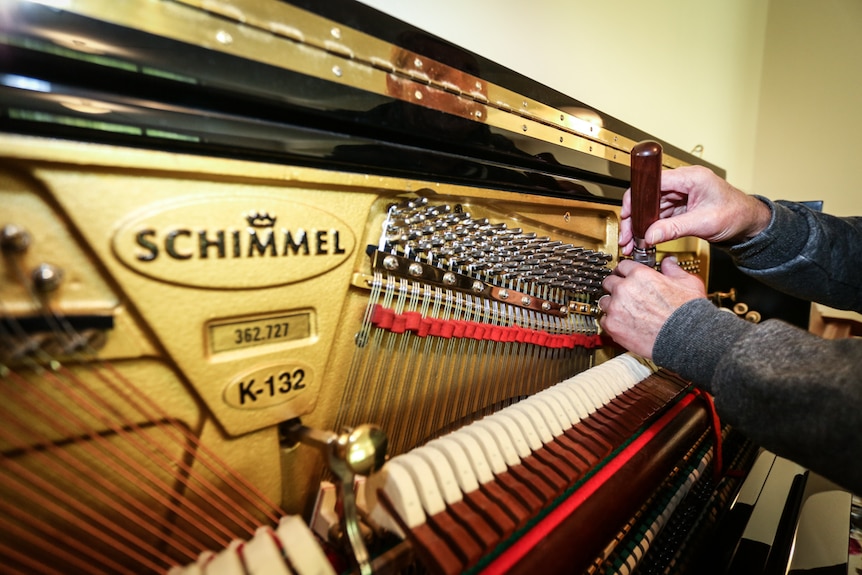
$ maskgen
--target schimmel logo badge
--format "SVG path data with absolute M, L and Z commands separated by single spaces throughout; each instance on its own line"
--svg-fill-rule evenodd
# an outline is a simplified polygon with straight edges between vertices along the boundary
M 160 281 L 190 286 L 220 289 L 247 289 L 288 284 L 311 278 L 333 269 L 345 261 L 355 249 L 355 237 L 348 225 L 333 214 L 314 207 L 272 197 L 248 199 L 235 198 L 195 199 L 153 205 L 136 214 L 122 225 L 113 238 L 113 250 L 121 261 L 136 272 Z

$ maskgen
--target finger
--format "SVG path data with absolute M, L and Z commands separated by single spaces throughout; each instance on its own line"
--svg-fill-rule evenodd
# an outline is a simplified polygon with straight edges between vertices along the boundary
M 623 195 L 621 212 L 620 213 L 620 221 L 618 245 L 621 246 L 621 252 L 625 255 L 630 255 L 634 247 L 632 231 L 631 214 L 631 191 L 629 188 Z
M 642 269 L 646 271 L 649 267 L 629 259 L 625 259 L 620 261 L 612 273 L 623 278 L 627 277 L 633 273 L 640 273 Z
M 633 243 L 633 236 L 632 232 L 631 219 L 627 218 L 628 219 L 621 220 L 620 224 L 619 235 L 619 245 L 625 248 L 628 244 Z M 629 253 L 624 251 L 625 254 Z
M 604 300 L 609 300 L 610 296 L 609 294 L 604 294 L 596 301 L 596 305 L 599 311 L 603 313 L 607 311 L 606 304 Z
M 701 166 L 687 166 L 674 169 L 662 171 L 661 186 L 661 191 L 674 191 L 686 195 L 691 191 L 693 182 L 699 179 L 702 180 L 710 170 Z
M 621 220 L 630 217 L 631 213 L 631 190 L 629 187 L 623 195 L 622 200 L 622 206 L 620 214 Z
M 616 287 L 624 279 L 620 276 L 612 273 L 605 278 L 602 283 L 602 287 L 607 294 L 612 295 Z
M 696 213 L 688 212 L 684 213 L 656 221 L 648 228 L 645 234 L 645 239 L 649 244 L 654 245 L 662 242 L 671 241 L 682 237 L 693 236 L 702 237 L 706 233 L 698 231 L 704 227 L 703 216 Z
M 661 273 L 671 279 L 679 279 L 688 277 L 690 274 L 680 267 L 676 258 L 671 256 L 663 258 L 661 262 Z
M 675 208 L 681 204 L 686 203 L 689 194 L 681 194 L 675 191 L 670 190 L 668 191 L 663 191 L 661 196 L 660 207 L 663 211 L 669 208 Z

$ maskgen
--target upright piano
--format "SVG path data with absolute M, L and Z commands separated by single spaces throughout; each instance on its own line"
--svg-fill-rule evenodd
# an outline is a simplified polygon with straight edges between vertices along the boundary
M 709 397 L 602 336 L 596 320 L 602 280 L 617 264 L 620 201 L 631 180 L 631 149 L 645 139 L 660 143 L 664 169 L 700 163 L 723 175 L 723 170 L 594 108 L 358 3 L 260 0 L 6 0 L 0 7 L 0 376 L 1 389 L 0 556 L 5 571 L 15 573 L 501 573 L 540 569 L 569 573 L 685 572 L 714 562 L 716 532 L 759 449 L 715 418 Z M 701 244 L 681 242 L 661 248 L 707 282 L 710 254 Z

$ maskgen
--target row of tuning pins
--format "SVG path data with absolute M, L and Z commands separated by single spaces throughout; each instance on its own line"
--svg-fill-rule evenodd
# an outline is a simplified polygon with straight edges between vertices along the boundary
M 525 284 L 591 295 L 601 293 L 601 282 L 610 272 L 607 263 L 612 259 L 610 255 L 570 244 L 518 228 L 510 228 L 504 223 L 492 223 L 486 218 L 472 218 L 470 214 L 448 205 L 429 205 L 426 197 L 403 201 L 390 207 L 381 240 L 381 251 L 395 253 L 470 276 L 481 274 L 492 283 L 515 285 Z

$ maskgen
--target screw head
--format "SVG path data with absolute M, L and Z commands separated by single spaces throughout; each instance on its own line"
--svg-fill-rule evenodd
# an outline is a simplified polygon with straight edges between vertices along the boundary
M 56 290 L 62 282 L 63 276 L 62 270 L 56 266 L 46 263 L 42 263 L 33 270 L 31 276 L 35 289 L 40 292 L 45 293 Z
M 15 224 L 5 224 L 0 230 L 0 248 L 3 252 L 12 253 L 20 253 L 26 251 L 31 242 L 31 236 L 25 229 Z
M 396 257 L 392 256 L 386 256 L 383 260 L 383 266 L 386 270 L 393 271 L 398 270 L 398 261 Z

